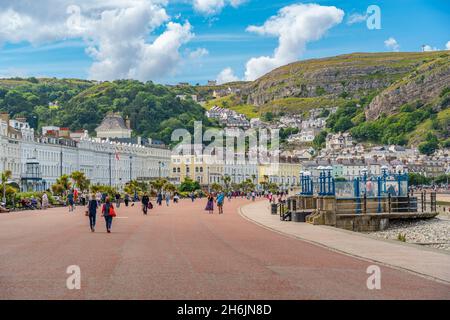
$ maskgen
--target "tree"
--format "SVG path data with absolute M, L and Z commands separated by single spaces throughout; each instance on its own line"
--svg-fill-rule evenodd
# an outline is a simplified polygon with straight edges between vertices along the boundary
M 326 138 L 328 134 L 329 133 L 325 130 L 323 130 L 315 137 L 313 141 L 313 145 L 316 150 L 320 150 L 325 147 L 326 143 Z
M 89 181 L 86 177 L 84 173 L 79 171 L 76 171 L 72 173 L 70 177 L 75 182 L 75 186 L 77 186 L 81 191 L 85 191 L 89 189 L 90 182 Z
M 162 191 L 164 188 L 164 186 L 169 182 L 165 179 L 158 179 L 151 182 L 150 183 L 152 188 L 158 191 Z
M 222 185 L 221 185 L 217 183 L 213 183 L 211 186 L 211 190 L 214 192 L 219 192 L 223 191 L 223 189 Z
M 409 184 L 414 186 L 423 185 L 428 185 L 431 183 L 431 179 L 421 174 L 415 173 L 408 173 L 408 176 Z
M 222 177 L 222 179 L 225 185 L 226 190 L 229 190 L 230 189 L 231 177 L 227 175 L 226 175 Z
M 51 187 L 54 194 L 61 195 L 68 190 L 70 190 L 72 186 L 71 182 L 70 181 L 70 177 L 67 175 L 62 175 L 61 177 L 57 179 L 55 184 Z
M 179 191 L 182 192 L 193 192 L 201 189 L 201 187 L 198 181 L 194 181 L 190 178 L 188 177 L 187 176 L 181 185 L 180 184 Z
M 439 147 L 439 142 L 438 138 L 434 135 L 430 133 L 429 132 L 426 138 L 426 141 L 420 144 L 418 148 L 420 153 L 428 155 L 431 155 L 435 153 L 435 152 Z
M 5 170 L 7 171 L 2 172 L 1 176 L 1 180 L 3 189 L 3 193 L 2 202 L 4 202 L 6 205 L 6 194 L 7 184 L 8 180 L 12 177 L 12 172 L 9 170 Z
M 252 181 L 251 179 L 247 179 L 239 184 L 239 188 L 245 192 L 250 192 L 255 190 L 255 185 Z
M 441 175 L 436 178 L 434 182 L 437 184 L 448 184 L 450 181 L 450 174 L 445 174 Z
M 169 182 L 167 182 L 163 187 L 164 190 L 168 192 L 175 192 L 177 189 L 175 185 Z
M 64 191 L 63 185 L 55 183 L 57 184 L 53 184 L 51 187 L 53 194 L 58 195 L 62 195 Z

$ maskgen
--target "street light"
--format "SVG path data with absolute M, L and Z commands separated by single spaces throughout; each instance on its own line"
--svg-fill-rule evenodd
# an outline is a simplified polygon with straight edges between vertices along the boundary
M 132 160 L 133 158 L 131 154 L 129 158 L 130 158 L 130 183 L 132 180 Z

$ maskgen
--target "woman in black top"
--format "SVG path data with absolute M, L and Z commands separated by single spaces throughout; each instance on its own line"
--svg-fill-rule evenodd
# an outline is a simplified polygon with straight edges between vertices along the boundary
M 147 193 L 146 192 L 142 198 L 142 207 L 144 215 L 147 215 L 148 211 L 148 206 L 150 201 L 149 197 Z
M 93 194 L 92 193 L 91 198 L 88 203 L 88 213 L 91 231 L 94 232 L 95 232 L 96 219 L 96 215 L 98 206 L 98 202 L 97 202 L 95 194 Z

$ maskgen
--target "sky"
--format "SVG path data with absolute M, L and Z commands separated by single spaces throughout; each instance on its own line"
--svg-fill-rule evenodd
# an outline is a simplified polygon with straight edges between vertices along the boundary
M 313 2 L 253 0 L 19 0 L 0 0 L 0 77 L 42 77 L 75 78 L 100 80 L 133 79 L 168 84 L 184 82 L 205 84 L 208 80 L 216 80 L 220 83 L 239 80 L 254 80 L 275 68 L 295 61 L 356 52 L 405 52 L 427 50 L 450 50 L 450 0 L 318 0 Z

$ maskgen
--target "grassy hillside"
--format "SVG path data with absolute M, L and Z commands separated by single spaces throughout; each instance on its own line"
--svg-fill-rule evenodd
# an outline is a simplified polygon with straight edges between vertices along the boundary
M 84 129 L 89 130 L 91 134 L 95 134 L 95 129 L 100 123 L 106 114 L 111 111 L 119 112 L 125 117 L 129 117 L 135 133 L 147 137 L 170 143 L 171 135 L 174 129 L 183 128 L 192 130 L 194 121 L 201 120 L 207 128 L 211 124 L 204 114 L 204 109 L 198 104 L 191 101 L 182 101 L 176 98 L 177 93 L 171 88 L 149 82 L 144 84 L 138 81 L 126 80 L 98 83 L 80 80 L 32 79 L 8 79 L 0 81 L 0 111 L 6 111 L 13 117 L 21 116 L 26 118 L 34 128 L 38 129 L 45 125 L 55 125 L 67 127 L 73 130 Z M 48 103 L 58 101 L 58 108 L 50 107 Z
M 249 118 L 255 118 L 260 116 L 260 110 L 254 106 L 244 104 L 240 104 L 240 100 L 234 95 L 230 95 L 228 96 L 222 97 L 209 100 L 205 103 L 204 107 L 208 110 L 212 108 L 213 106 L 217 106 L 230 109 L 245 115 Z

